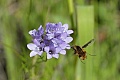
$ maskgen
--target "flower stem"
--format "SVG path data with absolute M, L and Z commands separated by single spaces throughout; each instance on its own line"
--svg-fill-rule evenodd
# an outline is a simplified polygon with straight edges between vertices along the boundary
M 36 80 L 35 68 L 34 64 L 35 66 L 38 56 L 35 56 L 33 59 L 32 64 L 33 66 L 31 70 L 31 80 Z

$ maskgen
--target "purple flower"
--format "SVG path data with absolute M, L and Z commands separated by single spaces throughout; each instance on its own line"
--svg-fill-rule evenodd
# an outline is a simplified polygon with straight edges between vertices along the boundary
M 73 30 L 68 30 L 68 24 L 61 25 L 63 24 L 60 22 L 58 23 L 47 23 L 46 26 L 45 33 L 44 35 L 44 30 L 41 25 L 38 29 L 39 30 L 34 29 L 34 30 L 29 31 L 29 34 L 32 36 L 33 40 L 32 39 L 33 43 L 29 43 L 27 46 L 29 50 L 30 49 L 31 50 L 30 57 L 37 55 L 37 54 L 41 56 L 43 52 L 46 52 L 47 56 L 47 59 L 51 59 L 53 57 L 58 59 L 59 58 L 59 54 L 61 54 L 65 55 L 66 53 L 66 49 L 70 49 L 70 45 L 68 44 L 74 39 L 69 35 L 73 33 Z
M 37 31 L 36 29 L 29 31 L 29 33 L 33 38 L 34 39 L 42 40 L 42 37 L 44 33 L 44 30 L 41 24 Z
M 46 49 L 45 50 L 47 54 L 47 59 L 51 59 L 52 57 L 57 58 L 59 58 L 59 54 L 56 52 L 56 48 L 53 46 L 48 46 L 44 48 Z
M 61 22 L 60 22 L 55 24 L 53 23 L 47 23 L 46 26 L 46 32 L 50 34 L 51 33 L 61 33 L 63 30 L 62 26 L 61 28 L 62 24 Z
M 30 57 L 32 57 L 38 54 L 39 55 L 41 56 L 43 52 L 44 48 L 44 43 L 42 37 L 43 35 L 44 37 L 43 33 L 44 35 L 44 29 L 42 27 L 41 25 L 38 29 L 39 30 L 34 30 L 36 29 L 29 31 L 29 34 L 33 37 L 33 41 L 32 39 L 33 43 L 31 43 L 27 44 L 28 49 L 30 49 L 31 50 Z
M 38 54 L 39 55 L 41 56 L 43 52 L 43 50 L 39 47 L 33 43 L 28 43 L 30 44 L 27 44 L 28 49 L 30 49 L 31 50 L 30 55 L 30 57 L 32 57 Z
M 46 34 L 48 37 L 48 39 L 57 38 L 61 39 L 66 42 L 69 43 L 74 39 L 71 37 L 70 38 L 70 34 L 74 33 L 73 32 L 73 30 L 68 30 L 68 24 L 61 25 L 63 24 L 60 22 L 57 24 L 51 23 L 47 23 L 46 28 L 46 33 L 48 34 Z

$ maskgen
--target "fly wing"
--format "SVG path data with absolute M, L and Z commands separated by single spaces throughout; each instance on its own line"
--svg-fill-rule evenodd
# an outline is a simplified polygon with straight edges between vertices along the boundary
M 72 47 L 74 50 L 74 54 L 77 54 L 78 55 L 80 51 L 81 53 L 82 49 L 79 47 L 81 46 L 72 46 Z
M 76 47 L 78 51 L 82 51 L 82 48 L 80 46 L 76 46 Z
M 89 42 L 82 46 L 82 48 L 86 48 L 90 43 L 94 41 L 94 39 L 90 40 Z

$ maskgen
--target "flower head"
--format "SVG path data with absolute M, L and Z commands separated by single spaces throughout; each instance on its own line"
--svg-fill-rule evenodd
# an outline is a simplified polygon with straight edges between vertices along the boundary
M 29 43 L 27 46 L 29 50 L 30 49 L 31 50 L 30 57 L 37 55 L 37 54 L 41 56 L 43 52 L 46 52 L 47 54 L 47 59 L 51 59 L 52 57 L 57 58 L 59 58 L 59 54 L 61 54 L 65 55 L 66 53 L 66 49 L 70 49 L 70 45 L 68 44 L 74 39 L 69 35 L 73 33 L 73 30 L 68 30 L 68 24 L 61 25 L 63 24 L 60 22 L 58 23 L 47 23 L 46 26 L 45 33 L 44 35 L 44 30 L 41 25 L 38 29 L 39 30 L 34 29 L 34 30 L 29 31 L 29 34 L 32 36 L 33 40 L 32 39 L 33 43 Z
M 47 23 L 46 26 L 46 32 L 50 34 L 51 33 L 58 33 L 62 32 L 63 28 L 61 27 L 62 25 L 62 23 L 60 22 L 55 24 L 53 23 Z
M 36 29 L 29 31 L 29 33 L 33 38 L 34 39 L 42 40 L 42 37 L 44 33 L 44 30 L 42 26 L 40 24 L 40 26 L 37 31 Z

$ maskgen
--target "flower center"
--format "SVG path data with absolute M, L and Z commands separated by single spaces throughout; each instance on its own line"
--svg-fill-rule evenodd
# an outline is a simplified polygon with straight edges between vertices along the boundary
M 42 51 L 42 48 L 41 47 L 37 47 L 36 46 L 35 51 Z
M 53 54 L 53 51 L 51 50 L 50 49 L 49 54 Z

